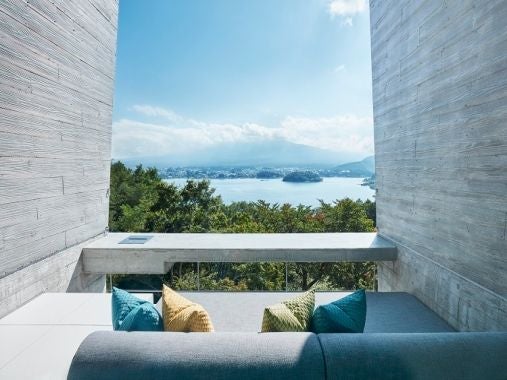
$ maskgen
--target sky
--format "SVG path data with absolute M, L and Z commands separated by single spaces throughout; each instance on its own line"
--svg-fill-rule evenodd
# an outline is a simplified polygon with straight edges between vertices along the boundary
M 216 148 L 226 151 L 227 147 L 255 143 L 268 145 L 275 141 L 303 145 L 332 152 L 339 152 L 354 158 L 370 156 L 373 152 L 369 10 L 366 0 L 121 0 L 120 6 L 113 118 L 113 159 L 140 159 L 144 157 L 170 157 L 176 155 L 200 155 L 203 151 Z

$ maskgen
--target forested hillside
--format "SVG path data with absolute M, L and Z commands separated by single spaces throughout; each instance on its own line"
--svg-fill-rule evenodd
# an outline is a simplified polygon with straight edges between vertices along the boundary
M 205 180 L 188 182 L 182 189 L 164 182 L 154 168 L 145 169 L 139 166 L 132 171 L 119 161 L 111 166 L 111 189 L 109 222 L 110 230 L 116 232 L 155 232 L 176 233 L 181 232 L 280 233 L 337 232 L 369 232 L 375 229 L 375 202 L 345 199 L 330 204 L 322 202 L 318 208 L 312 208 L 304 205 L 270 204 L 260 200 L 256 202 L 239 202 L 226 205 Z M 200 288 L 211 290 L 285 290 L 285 264 L 281 263 L 200 263 Z M 374 284 L 374 263 L 293 263 L 288 266 L 289 290 L 306 290 L 313 286 L 319 289 L 354 289 L 360 287 L 372 288 Z M 164 276 L 143 275 L 133 276 L 114 275 L 114 283 L 124 288 L 160 288 L 162 281 L 178 289 L 197 289 L 196 265 L 176 263 L 170 273 Z

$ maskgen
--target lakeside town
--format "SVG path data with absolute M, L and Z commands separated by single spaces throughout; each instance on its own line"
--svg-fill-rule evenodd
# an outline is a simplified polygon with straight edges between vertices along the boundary
M 246 178 L 269 179 L 281 178 L 285 181 L 290 182 L 318 182 L 327 177 L 363 178 L 363 185 L 374 188 L 375 184 L 374 167 L 374 160 L 369 157 L 361 161 L 343 164 L 333 167 L 322 168 L 308 167 L 267 167 L 245 166 L 240 167 L 222 166 L 198 167 L 170 167 L 159 169 L 160 176 L 165 179 L 183 178 L 200 179 L 241 179 Z

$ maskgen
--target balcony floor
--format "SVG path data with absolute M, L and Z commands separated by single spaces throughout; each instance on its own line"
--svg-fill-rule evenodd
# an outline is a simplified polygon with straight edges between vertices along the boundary
M 77 349 L 86 336 L 94 331 L 105 330 L 112 330 L 111 313 L 111 295 L 96 293 L 45 293 L 0 320 L 0 379 L 66 379 L 70 364 Z M 137 296 L 152 301 L 154 297 L 150 294 L 137 294 Z

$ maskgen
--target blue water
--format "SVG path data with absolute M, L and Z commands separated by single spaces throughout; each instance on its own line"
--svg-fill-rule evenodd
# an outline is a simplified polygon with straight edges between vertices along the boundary
M 319 199 L 329 202 L 347 197 L 353 199 L 374 200 L 374 191 L 366 186 L 360 186 L 363 178 L 324 178 L 323 182 L 313 183 L 295 183 L 283 182 L 282 179 L 271 179 L 265 180 L 250 178 L 244 179 L 210 179 L 211 187 L 216 188 L 216 193 L 222 196 L 223 201 L 227 204 L 238 201 L 255 201 L 262 200 L 272 203 L 290 203 L 294 205 L 301 204 L 312 206 L 319 206 Z M 181 186 L 186 183 L 186 178 L 167 179 L 166 181 Z

